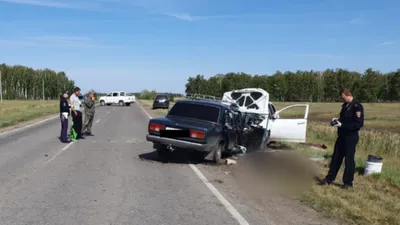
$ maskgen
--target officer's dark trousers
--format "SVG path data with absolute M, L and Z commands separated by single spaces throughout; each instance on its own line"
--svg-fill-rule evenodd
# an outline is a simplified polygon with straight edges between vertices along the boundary
M 76 111 L 77 113 L 77 114 L 76 116 L 74 112 L 72 112 L 73 124 L 74 122 L 73 127 L 74 129 L 77 134 L 77 137 L 81 137 L 82 135 L 82 113 L 80 111 Z
M 335 180 L 344 158 L 345 158 L 345 168 L 343 176 L 343 183 L 346 184 L 351 185 L 353 184 L 355 169 L 355 158 L 356 146 L 358 142 L 359 138 L 359 134 L 352 134 L 354 135 L 343 136 L 339 136 L 335 144 L 335 148 L 330 165 L 330 168 L 327 176 L 327 180 L 331 182 Z
M 61 114 L 60 113 L 61 129 L 60 140 L 65 142 L 66 141 L 68 140 L 68 119 L 66 118 Z

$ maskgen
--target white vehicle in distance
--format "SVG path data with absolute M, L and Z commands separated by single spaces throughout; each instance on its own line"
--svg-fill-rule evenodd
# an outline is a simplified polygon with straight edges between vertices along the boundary
M 120 106 L 131 106 L 129 105 L 136 102 L 136 98 L 133 94 L 133 96 L 131 96 L 125 93 L 127 92 L 121 91 L 116 91 L 109 93 L 105 96 L 103 96 L 99 99 L 101 107 L 102 106 L 107 105 L 109 106 L 113 104 L 117 104 Z

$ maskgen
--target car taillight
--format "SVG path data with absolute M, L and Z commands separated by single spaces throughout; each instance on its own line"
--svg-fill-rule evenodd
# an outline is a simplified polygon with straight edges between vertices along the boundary
M 201 131 L 194 130 L 190 130 L 190 137 L 198 139 L 204 139 L 205 135 L 205 133 Z
M 159 132 L 160 130 L 164 130 L 165 128 L 165 126 L 161 124 L 151 123 L 149 125 L 149 129 L 150 131 L 154 131 Z

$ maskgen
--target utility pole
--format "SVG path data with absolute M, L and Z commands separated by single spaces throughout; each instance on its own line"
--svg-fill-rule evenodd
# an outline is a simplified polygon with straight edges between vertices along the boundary
M 2 105 L 3 101 L 3 96 L 2 91 L 3 93 L 2 84 L 2 71 L 0 71 L 0 102 Z

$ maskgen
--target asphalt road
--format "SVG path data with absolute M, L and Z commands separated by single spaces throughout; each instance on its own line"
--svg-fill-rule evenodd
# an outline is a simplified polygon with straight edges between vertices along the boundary
M 67 145 L 59 142 L 60 124 L 58 120 L 52 120 L 19 132 L 0 136 L 0 225 L 15 224 L 38 224 L 43 225 L 52 224 L 85 225 L 136 224 L 140 225 L 171 224 L 240 224 L 236 220 L 188 165 L 156 163 L 150 160 L 142 160 L 139 156 L 153 151 L 151 144 L 145 141 L 148 119 L 137 104 L 130 107 L 97 107 L 96 117 L 93 132 L 95 136 Z
M 185 161 L 166 164 L 158 161 L 151 143 L 145 140 L 149 116 L 137 103 L 128 107 L 97 107 L 93 129 L 94 136 L 69 144 L 59 143 L 60 123 L 58 119 L 50 120 L 13 132 L 0 134 L 0 225 L 120 225 L 125 224 L 136 225 L 174 225 L 213 224 L 220 225 L 297 224 L 337 224 L 330 223 L 311 210 L 293 202 L 277 196 L 261 192 L 254 198 L 254 190 L 248 196 L 233 176 L 227 176 L 229 167 L 207 165 L 203 163 L 189 164 Z M 258 184 L 245 183 L 252 187 Z

